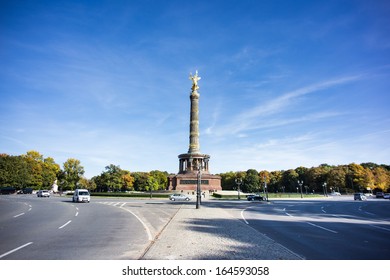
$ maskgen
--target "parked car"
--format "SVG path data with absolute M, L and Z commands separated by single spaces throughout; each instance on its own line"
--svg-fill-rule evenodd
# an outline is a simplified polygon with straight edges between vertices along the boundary
M 1 188 L 0 189 L 0 194 L 14 194 L 16 191 L 17 190 L 13 187 L 3 187 Z
M 192 199 L 188 196 L 183 194 L 173 194 L 171 195 L 170 195 L 169 199 L 172 201 L 188 201 Z
M 47 190 L 39 190 L 37 193 L 37 197 L 50 197 L 50 192 Z
M 339 192 L 333 192 L 329 195 L 334 196 L 341 196 L 341 193 Z
M 384 193 L 384 194 L 383 198 L 386 199 L 390 199 L 390 193 Z
M 359 200 L 364 201 L 362 200 L 367 200 L 366 196 L 362 193 L 355 193 L 354 196 L 354 200 Z
M 257 195 L 248 195 L 247 198 L 248 201 L 261 201 L 265 199 L 260 195 L 256 194 Z
M 22 192 L 23 190 L 23 194 L 32 194 L 33 192 L 33 188 L 23 188 Z
M 377 192 L 376 194 L 376 198 L 383 198 L 384 197 L 384 193 L 382 192 Z
M 76 189 L 74 192 L 73 196 L 72 198 L 73 202 L 90 202 L 90 194 L 88 190 L 86 189 Z

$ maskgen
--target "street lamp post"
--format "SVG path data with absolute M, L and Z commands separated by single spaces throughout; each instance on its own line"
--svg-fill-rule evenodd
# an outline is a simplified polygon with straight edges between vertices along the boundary
M 240 185 L 242 184 L 242 180 L 241 178 L 237 178 L 236 177 L 235 182 L 237 185 L 238 196 L 238 200 L 240 200 Z
M 302 187 L 303 183 L 302 179 L 300 182 L 298 179 L 298 183 L 300 187 L 301 198 L 303 198 Z
M 200 208 L 201 198 L 201 166 L 198 167 L 197 180 L 197 194 L 196 199 L 197 197 L 196 202 L 196 209 L 199 209 Z
M 264 188 L 266 196 L 266 200 L 268 203 L 268 193 L 267 189 L 266 176 L 264 176 Z
M 325 181 L 323 184 L 324 196 L 327 196 L 327 184 Z

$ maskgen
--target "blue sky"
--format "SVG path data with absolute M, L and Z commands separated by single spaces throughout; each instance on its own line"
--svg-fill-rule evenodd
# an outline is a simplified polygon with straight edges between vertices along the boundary
M 341 164 L 368 162 L 390 164 L 390 151 L 388 141 L 390 137 L 390 5 L 388 1 L 266 1 L 233 0 L 217 1 L 96 1 L 0 1 L 0 152 L 15 155 L 23 154 L 30 150 L 37 150 L 46 157 L 52 157 L 61 165 L 69 158 L 79 158 L 89 178 L 102 172 L 107 165 L 114 164 L 131 171 L 163 170 L 175 174 L 178 170 L 178 155 L 188 151 L 190 95 L 191 82 L 188 78 L 190 72 L 200 71 L 200 140 L 201 152 L 211 155 L 210 168 L 211 173 L 246 170 L 284 170 L 301 166 L 312 167 L 322 163 Z

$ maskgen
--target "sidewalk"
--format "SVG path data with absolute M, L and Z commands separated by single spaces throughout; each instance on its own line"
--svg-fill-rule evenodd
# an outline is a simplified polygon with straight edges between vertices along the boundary
M 195 209 L 193 204 L 184 204 L 141 259 L 148 260 L 243 260 L 247 259 L 254 260 L 296 260 L 302 258 L 255 230 L 241 221 L 233 217 L 225 209 L 214 207 L 209 207 L 202 205 L 200 209 Z

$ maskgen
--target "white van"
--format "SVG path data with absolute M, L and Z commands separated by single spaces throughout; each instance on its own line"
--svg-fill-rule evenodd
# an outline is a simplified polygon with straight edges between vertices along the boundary
M 72 202 L 90 202 L 90 194 L 88 190 L 86 189 L 76 189 L 74 192 L 72 200 L 74 201 Z

